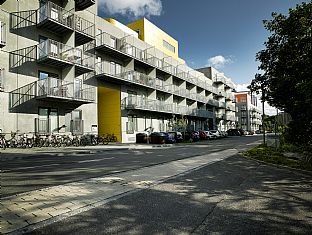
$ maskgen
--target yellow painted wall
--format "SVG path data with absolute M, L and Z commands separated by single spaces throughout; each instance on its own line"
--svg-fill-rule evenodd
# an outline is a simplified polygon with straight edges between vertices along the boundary
M 112 24 L 123 31 L 128 34 L 130 34 L 137 38 L 138 38 L 138 33 L 133 30 L 125 25 L 112 18 L 105 18 L 105 20 Z
M 134 31 L 139 30 L 139 38 L 149 44 L 164 52 L 166 54 L 173 57 L 173 58 L 178 59 L 178 41 L 163 31 L 155 25 L 143 17 L 142 19 L 138 20 L 127 25 L 130 28 L 134 30 Z M 163 45 L 163 40 L 167 41 L 169 43 L 173 46 L 175 47 L 175 52 L 173 52 L 169 50 L 165 47 Z
M 120 90 L 117 90 L 103 87 L 99 87 L 98 90 L 98 113 L 99 131 L 99 135 L 106 134 L 115 134 L 117 137 L 118 142 L 121 142 L 121 118 L 120 95 Z

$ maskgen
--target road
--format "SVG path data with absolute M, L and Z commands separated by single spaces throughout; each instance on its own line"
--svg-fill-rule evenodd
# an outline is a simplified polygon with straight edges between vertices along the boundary
M 31 152 L 16 155 L 12 153 L 1 154 L 5 168 L 4 174 L 5 180 L 12 183 L 4 182 L 8 192 L 28 191 L 24 194 L 3 198 L 0 204 L 3 232 L 12 231 L 12 234 L 96 234 L 242 234 L 310 234 L 312 230 L 312 174 L 263 164 L 240 156 L 234 148 L 241 151 L 261 142 L 261 136 L 251 136 L 224 139 L 168 148 L 107 151 L 79 151 L 75 153 L 59 151 L 46 154 Z M 33 188 L 41 188 L 52 185 L 60 185 L 36 191 L 30 191 Z M 47 178 L 35 179 L 31 177 L 45 174 Z M 19 178 L 24 182 L 16 187 Z M 30 187 L 26 182 L 31 182 Z
M 22 153 L 10 153 L 4 150 L 1 154 L 2 176 L 2 182 L 1 197 L 5 197 L 11 195 L 55 185 L 59 185 L 85 179 L 129 170 L 176 160 L 234 148 L 241 150 L 250 147 L 250 144 L 261 139 L 261 136 L 248 136 L 244 137 L 232 137 L 216 140 L 199 142 L 194 144 L 182 145 L 177 145 L 177 147 L 167 148 L 143 149 L 108 151 L 87 151 L 83 150 L 73 153 L 65 152 L 61 150 L 48 153 L 38 153 L 30 151 L 25 151 Z

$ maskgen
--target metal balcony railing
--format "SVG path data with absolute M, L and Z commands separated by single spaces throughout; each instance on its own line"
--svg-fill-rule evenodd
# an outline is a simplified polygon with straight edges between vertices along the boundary
M 236 119 L 235 115 L 231 115 L 227 114 L 225 116 L 225 120 L 230 121 L 236 121 Z
M 38 9 L 38 24 L 40 24 L 47 20 L 53 21 L 59 24 L 69 28 L 72 29 L 74 28 L 74 12 L 72 11 L 68 11 L 54 3 L 49 1 L 48 1 Z
M 48 39 L 38 44 L 38 58 L 39 60 L 47 57 L 51 57 L 60 60 L 66 61 L 70 63 L 79 63 L 80 60 L 81 62 L 82 57 L 82 53 L 80 49 L 77 49 L 69 46 L 57 41 L 50 39 Z
M 38 44 L 37 57 L 38 60 L 43 60 L 48 58 L 66 62 L 70 64 L 74 64 L 79 66 L 83 66 L 88 68 L 92 70 L 94 70 L 95 64 L 95 58 L 93 54 L 87 52 L 83 52 L 81 49 L 77 48 L 71 47 L 67 45 L 51 39 L 48 39 Z
M 41 80 L 36 81 L 14 90 L 10 92 L 10 108 L 16 107 L 34 98 L 45 99 L 54 98 L 63 99 L 81 102 L 95 102 L 95 88 L 86 84 L 71 82 L 65 82 L 59 78 L 48 77 L 48 78 Z
M 88 36 L 94 38 L 95 34 L 95 27 L 94 23 L 91 22 L 77 15 L 75 15 L 74 28 L 75 30 Z
M 125 109 L 132 109 L 145 110 L 152 111 L 169 113 L 185 115 L 202 117 L 205 118 L 212 118 L 213 116 L 213 112 L 206 110 L 193 108 L 188 106 L 182 106 L 177 104 L 167 103 L 165 101 L 155 100 L 151 100 L 144 97 L 132 95 L 129 95 L 129 96 L 123 99 L 122 102 L 122 107 Z
M 95 88 L 86 84 L 82 84 L 81 82 L 66 82 L 60 79 L 50 77 L 47 78 L 42 80 L 37 81 L 37 96 L 42 97 L 42 96 L 64 98 L 76 100 L 83 100 L 87 101 L 92 102 L 95 100 Z
M 0 48 L 5 46 L 6 44 L 6 25 L 5 23 L 0 21 Z

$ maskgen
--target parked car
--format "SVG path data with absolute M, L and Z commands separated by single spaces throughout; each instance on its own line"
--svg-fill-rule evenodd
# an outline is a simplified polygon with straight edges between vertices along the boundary
M 158 132 L 154 132 L 150 134 L 150 143 L 153 144 L 165 144 L 166 136 L 164 133 Z
M 160 132 L 163 133 L 165 136 L 165 143 L 169 144 L 176 143 L 176 141 L 174 133 L 164 132 Z
M 227 129 L 228 136 L 241 136 L 241 132 L 237 129 L 229 129 L 228 131 Z
M 207 138 L 211 140 L 212 139 L 216 139 L 217 138 L 215 134 L 214 136 L 210 131 L 205 131 L 207 136 Z
M 181 132 L 176 131 L 174 132 L 169 132 L 167 133 L 173 134 L 176 141 L 178 143 L 183 141 L 183 136 Z
M 205 140 L 209 139 L 208 135 L 207 135 L 206 131 L 199 131 L 199 136 L 201 140 Z
M 210 130 L 211 133 L 217 137 L 215 138 L 221 138 L 222 136 L 220 131 L 218 130 Z
M 201 139 L 200 138 L 199 131 L 195 131 L 191 132 L 191 137 L 193 141 L 197 141 Z

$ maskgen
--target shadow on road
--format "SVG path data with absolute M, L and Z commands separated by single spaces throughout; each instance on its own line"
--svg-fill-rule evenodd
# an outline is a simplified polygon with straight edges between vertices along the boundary
M 172 179 L 154 187 L 129 195 L 100 207 L 82 213 L 32 232 L 31 234 L 170 234 L 208 234 L 213 233 L 226 234 L 309 234 L 312 230 L 312 194 L 311 190 L 312 182 L 312 175 L 306 175 L 257 163 L 239 156 L 234 156 L 223 161 L 212 164 L 189 174 Z

